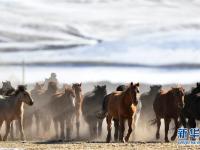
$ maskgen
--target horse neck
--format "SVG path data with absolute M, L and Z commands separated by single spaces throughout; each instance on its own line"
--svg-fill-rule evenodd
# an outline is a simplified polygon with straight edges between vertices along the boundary
M 79 92 L 75 90 L 75 101 L 79 103 L 82 101 L 82 92 L 81 91 Z
M 15 111 L 20 110 L 23 106 L 23 101 L 21 101 L 18 95 L 14 95 L 10 98 L 13 98 L 13 105 L 11 106 L 13 106 Z
M 132 101 L 131 103 L 132 99 L 129 93 L 128 94 L 129 90 L 128 89 L 124 91 L 122 91 L 122 98 L 123 96 L 122 100 L 124 104 L 129 106 L 130 105 L 131 107 L 132 103 Z

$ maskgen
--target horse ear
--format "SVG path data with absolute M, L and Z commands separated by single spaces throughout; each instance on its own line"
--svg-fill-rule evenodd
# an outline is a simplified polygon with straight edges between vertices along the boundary
M 80 87 L 82 85 L 82 81 L 79 85 Z
M 130 85 L 133 86 L 133 82 L 132 81 Z

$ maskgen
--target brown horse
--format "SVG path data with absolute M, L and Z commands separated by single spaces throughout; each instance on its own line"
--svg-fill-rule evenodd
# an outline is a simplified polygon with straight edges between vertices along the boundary
M 73 90 L 74 88 L 75 94 L 75 105 L 76 119 L 76 124 L 77 134 L 77 138 L 79 138 L 79 134 L 80 122 L 80 117 L 82 105 L 83 99 L 82 91 L 81 87 L 81 83 L 79 84 L 80 83 L 76 83 L 72 85 Z
M 33 137 L 33 135 L 39 136 L 40 128 L 40 112 L 39 107 L 40 109 L 40 103 L 39 99 L 41 94 L 42 94 L 44 90 L 43 89 L 43 84 L 36 83 L 36 84 L 33 90 L 30 91 L 31 95 L 34 100 L 34 107 L 33 105 L 30 109 L 26 104 L 25 106 L 24 123 L 25 131 L 27 130 L 29 134 L 29 136 Z M 33 119 L 35 116 L 36 128 L 36 134 L 33 134 L 32 130 L 33 128 L 32 129 L 33 123 Z
M 174 133 L 171 138 L 172 141 L 175 140 L 175 139 L 177 135 L 177 131 L 179 126 L 178 119 L 180 116 L 181 111 L 183 107 L 184 91 L 185 90 L 181 87 L 176 87 L 178 88 L 172 88 L 171 90 L 167 91 L 165 91 L 161 90 L 157 95 L 153 104 L 153 108 L 156 115 L 156 118 L 153 124 L 157 123 L 157 125 L 156 138 L 159 139 L 160 137 L 160 133 L 159 133 L 161 122 L 161 118 L 164 118 L 165 126 L 165 142 L 169 142 L 168 138 L 168 134 L 169 126 L 171 119 L 173 119 L 175 124 L 175 129 Z
M 129 126 L 128 132 L 125 138 L 126 143 L 129 139 L 132 129 L 133 118 L 136 112 L 138 102 L 137 95 L 139 92 L 139 83 L 135 84 L 131 83 L 124 91 L 116 91 L 111 93 L 108 97 L 107 114 L 107 119 L 106 117 L 107 124 L 107 128 L 108 132 L 106 141 L 109 142 L 110 142 L 111 138 L 111 123 L 112 119 L 119 120 L 120 133 L 119 138 L 120 141 L 124 142 L 124 137 L 125 123 L 125 119 L 128 119 L 128 128 Z M 119 137 L 115 138 L 115 140 Z
M 61 138 L 61 140 L 64 140 L 65 138 L 68 140 L 69 140 L 71 136 L 71 132 L 73 128 L 73 126 L 72 125 L 75 112 L 75 107 L 73 99 L 74 99 L 75 95 L 74 90 L 68 86 L 63 93 L 59 93 L 52 96 L 50 104 L 51 116 L 53 120 L 56 133 L 56 139 Z M 60 135 L 59 135 L 58 131 L 58 126 L 60 123 Z M 64 129 L 66 123 L 66 137 L 65 134 Z
M 51 115 L 50 117 L 51 110 L 49 106 L 50 106 L 50 102 L 53 95 L 56 94 L 58 89 L 57 84 L 56 82 L 50 82 L 49 81 L 47 90 L 43 91 L 40 94 L 38 98 L 39 98 L 39 104 L 37 108 L 40 114 L 40 121 L 43 128 L 44 134 L 42 135 L 47 136 L 49 129 L 50 131 L 51 121 Z
M 33 105 L 33 100 L 30 95 L 26 90 L 26 87 L 21 85 L 20 85 L 13 95 L 5 97 L 6 98 L 0 99 L 0 129 L 4 120 L 6 123 L 6 133 L 3 139 L 3 140 L 7 140 L 7 137 L 10 131 L 10 126 L 12 121 L 14 120 L 18 120 L 19 124 L 19 129 L 21 137 L 21 140 L 23 140 L 25 139 L 24 135 L 23 124 L 23 116 L 24 110 L 23 106 L 25 102 L 26 104 L 30 105 Z M 0 135 L 0 138 L 2 141 L 1 137 Z

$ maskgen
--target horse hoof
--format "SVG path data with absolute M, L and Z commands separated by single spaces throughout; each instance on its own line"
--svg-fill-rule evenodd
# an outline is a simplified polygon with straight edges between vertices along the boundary
M 166 141 L 164 142 L 169 143 L 169 140 L 167 139 L 164 140 Z
M 110 140 L 112 139 L 108 138 L 106 139 L 106 143 L 110 143 Z
M 128 142 L 129 138 L 127 137 L 125 137 L 125 142 Z
M 156 134 L 156 138 L 157 140 L 161 137 L 160 136 L 159 134 Z
M 177 138 L 174 136 L 172 136 L 171 139 L 173 141 Z
M 120 139 L 120 142 L 125 143 L 125 139 L 123 138 L 124 139 Z

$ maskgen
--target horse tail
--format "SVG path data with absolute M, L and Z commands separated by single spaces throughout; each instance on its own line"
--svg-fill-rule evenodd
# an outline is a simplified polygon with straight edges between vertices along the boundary
M 106 117 L 107 113 L 107 108 L 109 97 L 109 95 L 106 95 L 103 100 L 102 106 L 102 110 L 97 113 L 97 118 L 100 119 L 104 119 Z
M 157 123 L 157 119 L 155 119 L 157 118 L 153 119 L 149 121 L 151 126 L 155 125 Z

